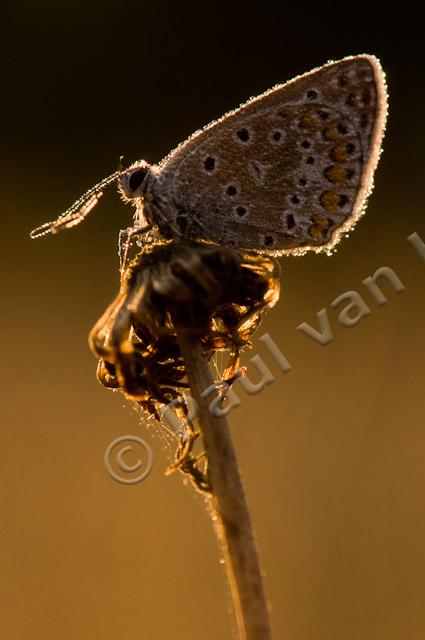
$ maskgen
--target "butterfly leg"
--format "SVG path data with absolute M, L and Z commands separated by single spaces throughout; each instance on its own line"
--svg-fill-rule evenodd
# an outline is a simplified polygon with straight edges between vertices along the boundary
M 119 236 L 118 249 L 120 261 L 120 270 L 122 274 L 125 269 L 128 255 L 133 239 L 139 236 L 142 236 L 151 229 L 151 225 L 139 226 L 135 225 L 119 231 Z

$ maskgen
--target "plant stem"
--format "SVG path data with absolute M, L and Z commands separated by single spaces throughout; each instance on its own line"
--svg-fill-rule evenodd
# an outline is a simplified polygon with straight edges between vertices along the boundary
M 205 451 L 208 461 L 208 474 L 212 495 L 212 506 L 216 529 L 224 550 L 226 568 L 229 577 L 240 640 L 271 640 L 272 636 L 268 610 L 260 569 L 258 555 L 249 512 L 241 480 L 235 451 L 226 419 L 215 415 L 210 411 L 209 406 L 217 391 L 207 398 L 202 398 L 202 392 L 214 384 L 208 365 L 204 357 L 200 340 L 194 333 L 187 329 L 177 328 L 178 338 L 185 365 L 192 396 L 198 407 L 198 418 L 202 432 Z

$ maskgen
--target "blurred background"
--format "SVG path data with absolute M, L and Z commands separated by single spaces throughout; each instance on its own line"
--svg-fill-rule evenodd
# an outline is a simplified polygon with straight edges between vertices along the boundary
M 95 379 L 96 363 L 87 346 L 87 333 L 118 290 L 117 232 L 131 222 L 131 213 L 111 190 L 83 226 L 58 236 L 29 241 L 29 230 L 62 212 L 77 196 L 116 168 L 119 156 L 155 162 L 195 130 L 255 94 L 332 59 L 363 52 L 378 55 L 388 75 L 390 115 L 384 149 L 366 216 L 333 257 L 310 255 L 282 260 L 282 295 L 278 306 L 267 316 L 246 359 L 259 353 L 274 373 L 276 381 L 256 397 L 240 394 L 243 403 L 229 416 L 257 535 L 276 637 L 293 640 L 415 640 L 425 636 L 424 383 L 424 263 L 405 238 L 415 231 L 425 240 L 424 201 L 424 41 L 411 12 L 373 19 L 367 6 L 290 5 L 277 9 L 267 1 L 250 8 L 246 3 L 36 2 L 17 1 L 3 5 L 0 32 L 2 94 L 1 98 L 2 328 L 1 478 L 0 637 L 11 640 L 52 638 L 184 638 L 214 640 L 232 638 L 228 593 L 212 528 L 202 503 L 177 475 L 164 477 L 168 459 L 161 440 L 122 397 L 101 387 Z M 144 482 L 131 487 L 115 483 L 106 473 L 102 456 L 110 441 L 124 433 L 144 437 L 154 450 L 154 470 Z M 341 327 L 329 302 L 347 290 L 358 290 L 373 312 L 353 329 Z M 398 296 L 384 283 L 388 304 L 379 308 L 360 282 L 384 264 L 393 268 L 407 289 Z M 316 312 L 327 305 L 335 340 L 324 349 L 295 329 L 301 321 L 317 326 Z M 282 375 L 257 338 L 268 330 L 293 366 L 289 375 Z

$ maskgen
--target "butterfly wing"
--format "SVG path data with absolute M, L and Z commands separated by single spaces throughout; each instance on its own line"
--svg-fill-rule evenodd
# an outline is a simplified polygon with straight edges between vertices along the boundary
M 169 154 L 157 167 L 157 179 L 153 188 L 158 202 L 166 202 L 174 217 L 169 223 L 185 237 L 208 240 L 229 246 L 278 254 L 328 251 L 335 245 L 342 233 L 349 231 L 363 212 L 365 201 L 372 187 L 373 175 L 379 156 L 386 118 L 387 104 L 385 77 L 378 60 L 371 56 L 361 55 L 330 63 L 256 97 L 195 134 Z

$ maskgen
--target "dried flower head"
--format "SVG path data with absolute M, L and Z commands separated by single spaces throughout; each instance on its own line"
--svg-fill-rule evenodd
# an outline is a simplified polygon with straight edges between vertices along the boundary
M 98 380 L 108 388 L 121 389 L 126 397 L 137 402 L 152 415 L 159 419 L 159 410 L 171 401 L 177 399 L 188 385 L 185 379 L 185 369 L 177 338 L 176 326 L 186 328 L 199 337 L 204 355 L 209 361 L 217 351 L 229 351 L 229 361 L 223 377 L 230 384 L 235 378 L 239 365 L 240 349 L 248 344 L 265 310 L 274 305 L 279 295 L 279 266 L 275 259 L 261 255 L 242 254 L 232 249 L 190 242 L 156 242 L 144 247 L 122 273 L 120 292 L 91 331 L 89 340 L 92 351 L 99 359 L 97 374 Z M 188 457 L 197 434 L 192 429 L 192 436 L 185 438 L 177 455 L 178 463 L 194 464 Z

